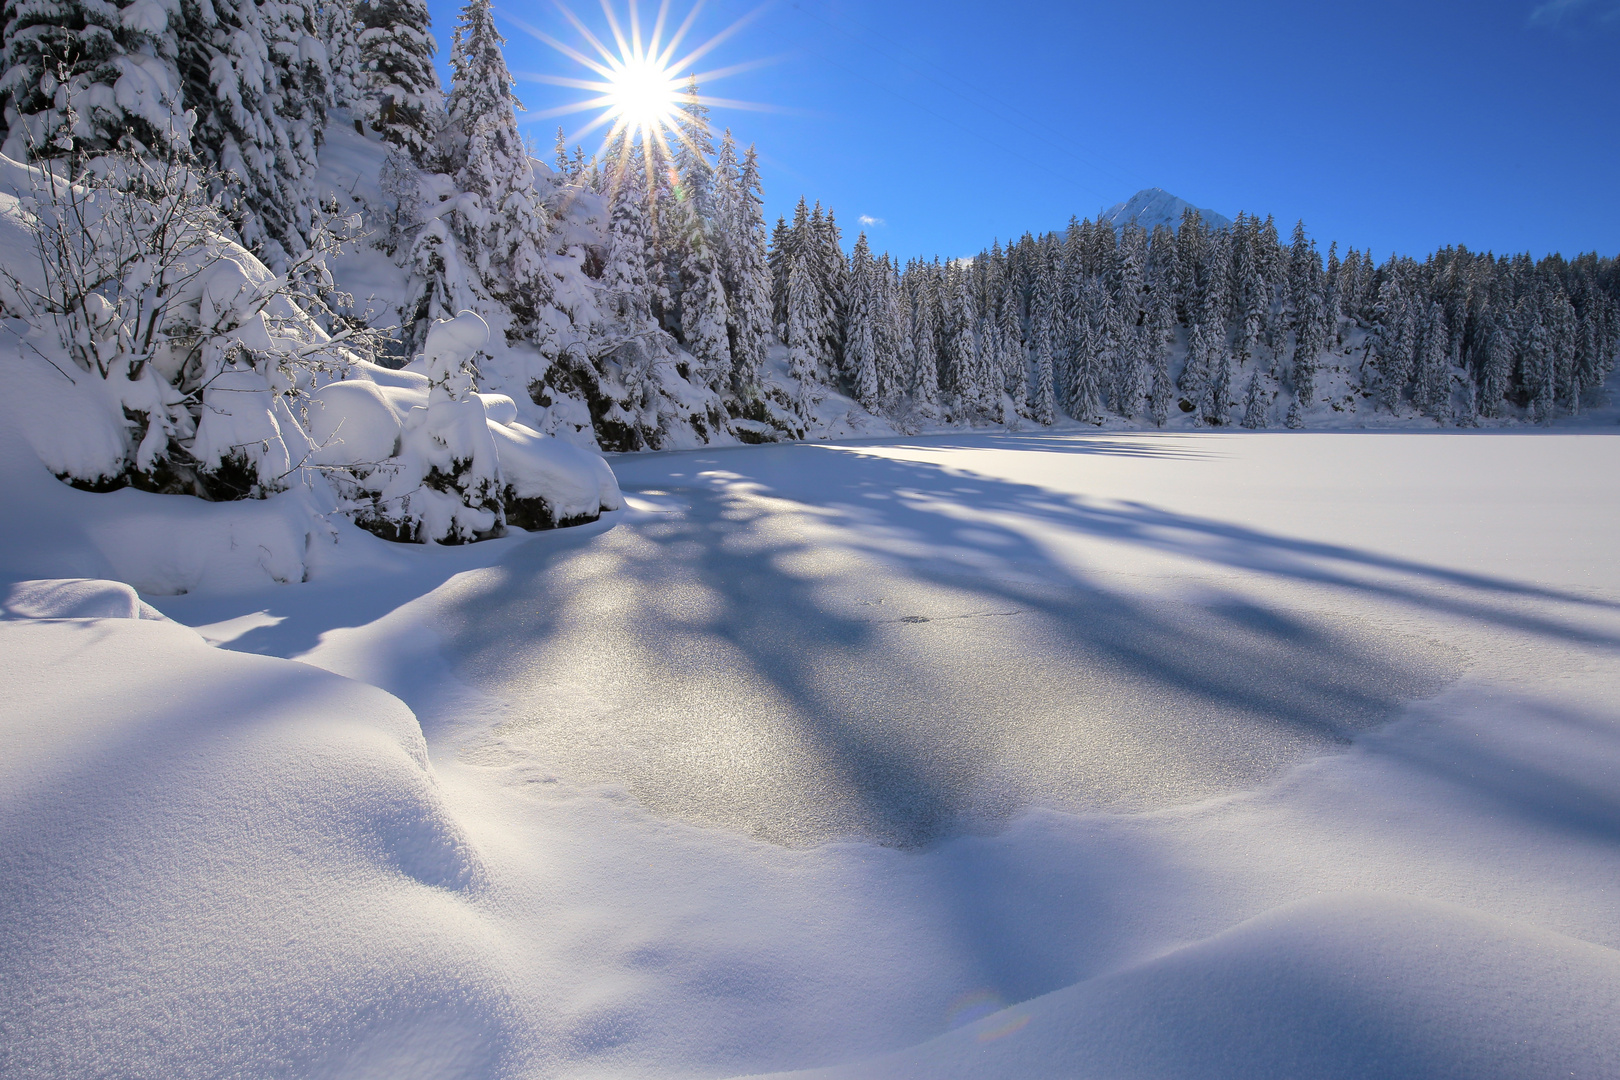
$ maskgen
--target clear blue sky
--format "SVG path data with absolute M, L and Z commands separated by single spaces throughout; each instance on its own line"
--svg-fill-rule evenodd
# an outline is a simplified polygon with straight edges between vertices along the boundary
M 851 242 L 864 214 L 874 247 L 902 255 L 969 255 L 996 238 L 1051 229 L 1154 185 L 1231 216 L 1240 210 L 1275 214 L 1285 232 L 1301 216 L 1318 240 L 1420 255 L 1449 242 L 1498 251 L 1620 251 L 1620 0 L 1530 0 L 1309 2 L 1141 0 L 1132 3 L 786 0 L 761 6 L 744 0 L 709 0 L 688 39 L 699 44 L 751 12 L 755 18 L 695 64 L 703 70 L 767 61 L 703 86 L 706 94 L 756 103 L 773 111 L 716 110 L 715 121 L 762 151 L 769 214 L 788 213 L 801 192 L 836 209 Z M 583 37 L 548 0 L 497 0 L 511 70 L 579 77 L 583 68 L 519 28 L 518 19 L 584 49 Z M 579 91 L 520 81 L 517 92 L 532 112 L 586 97 Z M 534 139 L 549 149 L 558 122 L 572 133 L 589 121 L 583 114 L 532 123 Z M 607 42 L 607 24 L 597 0 L 569 0 L 572 10 Z M 458 5 L 429 0 L 443 57 Z M 691 5 L 676 1 L 671 13 L 683 18 Z

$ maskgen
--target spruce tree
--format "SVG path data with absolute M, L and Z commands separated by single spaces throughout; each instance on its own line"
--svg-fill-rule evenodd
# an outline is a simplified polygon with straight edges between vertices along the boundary
M 304 35 L 313 33 L 313 14 L 307 6 L 259 4 L 252 0 L 183 0 L 177 54 L 183 99 L 197 113 L 190 144 L 202 162 L 233 178 L 231 213 L 244 242 L 274 269 L 304 251 L 314 203 L 312 185 L 326 91 L 317 71 L 290 66 Z
M 813 386 L 818 381 L 819 353 L 821 345 L 820 323 L 822 318 L 819 287 L 812 270 L 810 258 L 794 255 L 791 260 L 788 276 L 787 321 L 788 373 L 794 381 L 793 404 L 801 420 L 809 422 L 814 401 Z
M 764 366 L 771 329 L 771 270 L 768 264 L 763 206 L 763 194 L 755 149 L 750 145 L 743 162 L 727 245 L 735 282 L 727 291 L 734 329 L 732 388 L 739 400 L 747 400 L 757 394 L 759 375 Z
M 501 51 L 504 40 L 495 28 L 489 0 L 471 0 L 462 10 L 451 49 L 452 84 L 446 123 L 440 134 L 440 156 L 462 190 L 477 197 L 477 209 L 457 216 L 460 238 L 491 296 L 508 304 L 522 325 L 535 325 L 539 305 L 551 300 L 551 281 L 544 265 L 548 215 L 533 184 L 533 166 L 517 126 L 515 110 L 522 107 L 512 93 L 512 79 Z
M 846 370 L 855 399 L 871 412 L 879 408 L 879 388 L 875 317 L 878 300 L 876 284 L 876 265 L 871 258 L 869 245 L 863 231 L 858 237 L 852 254 L 846 337 Z
M 320 36 L 327 58 L 329 103 L 338 108 L 354 110 L 359 108 L 365 99 L 365 84 L 354 5 L 344 0 L 322 1 L 316 11 Z
M 1257 368 L 1252 374 L 1247 390 L 1245 412 L 1240 425 L 1251 430 L 1261 429 L 1267 426 L 1265 393 L 1261 383 L 1260 373 Z
M 356 0 L 354 11 L 358 38 L 362 99 L 358 107 L 362 120 L 389 142 L 406 150 L 418 165 L 428 166 L 443 119 L 444 101 L 434 63 L 435 46 L 426 0 Z
M 17 160 L 122 149 L 139 155 L 180 156 L 189 151 L 189 130 L 177 60 L 179 24 L 176 10 L 137 0 L 6 0 L 0 16 L 0 101 L 7 130 L 3 153 Z

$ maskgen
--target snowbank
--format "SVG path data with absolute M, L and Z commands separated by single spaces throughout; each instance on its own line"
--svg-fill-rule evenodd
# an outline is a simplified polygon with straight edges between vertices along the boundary
M 301 1076 L 499 1076 L 513 1065 L 504 995 L 491 963 L 495 946 L 473 904 L 484 874 L 480 856 L 445 810 L 415 717 L 387 693 L 294 662 L 217 651 L 185 626 L 142 618 L 127 587 L 108 582 L 37 582 L 12 590 L 6 605 L 12 614 L 49 613 L 50 621 L 0 621 L 0 677 L 8 702 L 0 714 L 0 867 L 0 984 L 0 1076 Z
M 856 1066 L 783 1074 L 806 1080 L 1019 1080 L 1046 1076 L 1104 1080 L 1258 1080 L 1324 1077 L 1520 1080 L 1530 1076 L 1620 1076 L 1620 952 L 1449 904 L 1371 893 L 1348 893 L 1287 905 L 1154 961 L 1058 991 L 983 1018 L 921 1046 Z

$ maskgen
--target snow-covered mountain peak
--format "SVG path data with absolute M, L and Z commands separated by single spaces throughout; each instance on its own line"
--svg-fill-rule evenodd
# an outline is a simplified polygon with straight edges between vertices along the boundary
M 1184 211 L 1190 208 L 1197 209 L 1206 224 L 1213 229 L 1232 225 L 1231 219 L 1215 211 L 1193 206 L 1186 201 L 1160 188 L 1149 188 L 1138 192 L 1125 202 L 1117 204 L 1099 215 L 1099 222 L 1109 224 L 1118 229 L 1132 220 L 1149 231 L 1162 224 L 1175 228 L 1179 225 Z

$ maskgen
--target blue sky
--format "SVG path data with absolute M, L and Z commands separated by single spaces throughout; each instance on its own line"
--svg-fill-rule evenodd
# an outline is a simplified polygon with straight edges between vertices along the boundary
M 996 238 L 1055 228 L 1154 185 L 1229 215 L 1244 210 L 1275 214 L 1285 231 L 1301 216 L 1316 238 L 1420 256 L 1448 242 L 1499 251 L 1620 251 L 1620 0 L 1478 0 L 1472 3 L 1377 0 L 1349 3 L 1036 2 L 1030 0 L 851 3 L 844 0 L 712 0 L 699 11 L 688 40 L 700 44 L 750 13 L 753 19 L 695 64 L 701 70 L 764 62 L 705 85 L 705 93 L 763 105 L 768 111 L 717 109 L 714 119 L 762 152 L 769 214 L 789 213 L 801 192 L 836 209 L 851 241 L 863 215 L 874 247 L 902 255 L 968 255 Z M 496 9 L 513 71 L 577 77 L 584 69 L 519 27 L 524 22 L 582 49 L 585 41 L 549 0 L 499 0 Z M 518 94 L 534 113 L 586 97 L 580 91 L 520 81 Z M 548 149 L 559 121 L 572 134 L 591 114 L 534 121 L 528 130 Z M 607 24 L 597 0 L 569 0 L 573 11 L 606 41 Z M 443 51 L 458 5 L 429 0 Z

